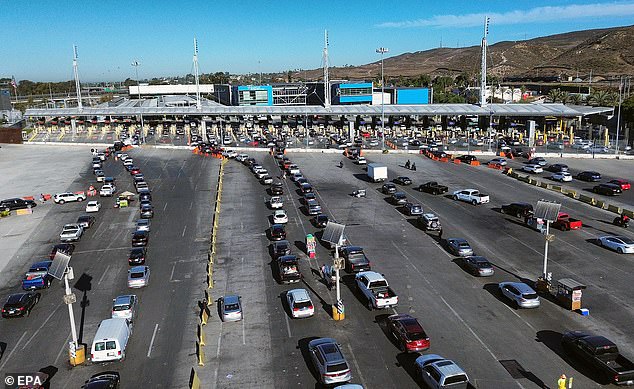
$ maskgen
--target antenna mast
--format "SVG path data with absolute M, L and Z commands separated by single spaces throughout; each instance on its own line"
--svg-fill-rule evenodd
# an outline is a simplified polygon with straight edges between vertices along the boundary
M 77 46 L 73 44 L 73 69 L 75 81 L 77 97 L 78 101 L 78 109 L 81 110 L 83 109 L 82 101 L 81 96 L 81 88 L 78 74 L 78 70 L 77 57 L 78 59 L 77 50 Z
M 486 91 L 487 71 L 486 66 L 487 44 L 487 40 L 489 20 L 491 20 L 487 17 L 485 17 L 484 34 L 482 40 L 482 49 L 481 72 L 481 78 L 480 101 L 480 105 L 483 106 L 487 105 L 486 98 Z
M 199 85 L 199 78 L 198 57 L 198 47 L 197 40 L 198 39 L 194 38 L 194 54 L 193 58 L 195 75 L 196 93 L 196 106 L 199 111 L 201 108 L 200 90 Z
M 328 51 L 328 44 L 329 46 L 328 37 L 328 33 L 326 29 L 324 34 L 325 42 L 323 51 L 324 73 L 324 92 L 325 102 L 324 107 L 330 107 L 331 103 L 331 94 L 329 82 Z

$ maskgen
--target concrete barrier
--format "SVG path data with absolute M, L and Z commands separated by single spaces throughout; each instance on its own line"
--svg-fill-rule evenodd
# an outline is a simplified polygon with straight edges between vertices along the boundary
M 205 333 L 202 324 L 199 324 L 197 328 L 197 330 L 198 342 L 200 346 L 205 346 Z
M 622 212 L 622 208 L 609 204 L 608 203 L 607 210 L 609 211 L 617 214 L 621 214 Z
M 557 185 L 551 185 L 549 189 L 559 192 L 562 192 L 562 187 Z
M 539 182 L 538 185 L 543 188 L 549 189 L 550 184 L 543 182 Z
M 591 197 L 586 195 L 580 194 L 578 199 L 583 202 L 592 205 L 596 205 L 596 202 L 597 200 Z
M 596 200 L 595 206 L 596 206 L 602 209 L 606 209 L 607 208 L 607 204 L 602 200 Z
M 189 385 L 189 389 L 200 389 L 201 387 L 201 381 L 193 367 L 192 367 L 190 375 Z
M 196 344 L 196 352 L 199 366 L 204 366 L 204 362 L 205 358 L 203 347 L 197 341 Z
M 622 214 L 624 214 L 631 218 L 634 218 L 634 211 L 626 209 L 623 209 L 622 212 Z

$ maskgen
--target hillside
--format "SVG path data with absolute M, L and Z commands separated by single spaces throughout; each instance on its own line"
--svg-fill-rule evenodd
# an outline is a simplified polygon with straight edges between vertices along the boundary
M 578 31 L 520 41 L 504 41 L 488 46 L 488 71 L 490 75 L 507 77 L 516 76 L 544 76 L 565 74 L 585 78 L 592 72 L 593 76 L 634 75 L 634 26 Z M 414 76 L 422 74 L 439 75 L 456 75 L 462 73 L 473 75 L 479 74 L 481 51 L 479 45 L 462 48 L 438 48 L 385 58 L 384 63 L 386 76 Z M 380 61 L 353 67 L 335 67 L 330 69 L 331 79 L 372 79 L 380 74 Z M 293 74 L 294 79 L 301 78 L 315 80 L 322 78 L 322 69 L 315 69 Z

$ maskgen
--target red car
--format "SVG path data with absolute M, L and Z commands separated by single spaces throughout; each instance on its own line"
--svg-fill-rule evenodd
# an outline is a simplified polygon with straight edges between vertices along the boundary
M 415 352 L 427 350 L 430 346 L 430 341 L 422 326 L 418 323 L 417 319 L 407 314 L 398 314 L 396 315 L 392 315 L 387 318 L 388 328 L 390 332 L 396 339 L 399 343 L 399 347 L 405 352 Z
M 141 172 L 140 168 L 136 167 L 134 167 L 130 170 L 130 174 L 132 175 L 135 175 L 141 173 Z
M 620 179 L 615 179 L 610 181 L 607 183 L 615 184 L 621 187 L 621 190 L 629 190 L 631 187 L 630 183 L 628 181 Z

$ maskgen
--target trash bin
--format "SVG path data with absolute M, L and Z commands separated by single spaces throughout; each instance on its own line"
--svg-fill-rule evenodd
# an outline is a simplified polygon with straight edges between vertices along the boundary
M 69 361 L 72 366 L 76 366 L 85 363 L 85 354 L 86 344 L 79 344 L 76 348 L 73 342 L 69 342 Z

